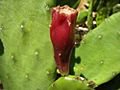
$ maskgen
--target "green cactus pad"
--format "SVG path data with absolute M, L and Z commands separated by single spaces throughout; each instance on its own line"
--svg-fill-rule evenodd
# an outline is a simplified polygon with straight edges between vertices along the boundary
M 54 81 L 55 77 L 55 67 L 52 47 L 49 34 L 50 10 L 48 3 L 52 4 L 53 6 L 54 2 L 51 0 L 52 1 L 44 0 L 4 0 L 0 1 L 0 38 L 3 44 L 4 48 L 4 52 L 0 57 L 0 76 L 5 90 L 46 90 L 50 84 Z
M 75 74 L 78 75 L 83 74 L 88 80 L 92 80 L 93 81 L 98 85 L 99 85 L 110 80 L 110 79 L 114 77 L 119 73 L 120 73 L 120 24 L 119 26 L 120 18 L 120 13 L 117 13 L 111 16 L 111 17 L 107 19 L 94 30 L 88 33 L 84 38 L 81 43 L 80 47 L 76 49 L 76 58 L 78 58 L 78 56 L 81 60 L 80 64 L 76 64 L 74 68 Z
M 62 77 L 57 80 L 50 86 L 48 90 L 95 90 L 91 88 L 88 83 L 84 78 L 75 76 L 64 76 L 66 77 Z

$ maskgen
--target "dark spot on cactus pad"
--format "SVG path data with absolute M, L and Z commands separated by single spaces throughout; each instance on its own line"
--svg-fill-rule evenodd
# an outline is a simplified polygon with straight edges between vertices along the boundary
M 83 77 L 76 76 L 78 77 L 74 78 L 77 80 L 83 81 L 87 80 Z
M 0 38 L 0 54 L 1 56 L 4 52 L 4 48 L 2 40 Z
M 96 85 L 94 81 L 89 81 L 88 84 L 89 87 L 94 88 Z

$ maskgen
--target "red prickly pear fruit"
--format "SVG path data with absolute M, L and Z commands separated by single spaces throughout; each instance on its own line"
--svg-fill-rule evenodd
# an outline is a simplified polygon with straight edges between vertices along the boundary
M 70 6 L 64 5 L 66 6 L 58 6 L 53 8 L 52 11 L 52 21 L 50 27 L 50 35 L 53 46 L 54 52 L 54 56 L 57 67 L 61 74 L 62 75 L 67 75 L 69 73 L 69 69 L 70 59 L 71 53 L 74 46 L 74 28 L 76 20 L 77 14 L 78 14 L 77 10 L 74 9 L 69 7 Z

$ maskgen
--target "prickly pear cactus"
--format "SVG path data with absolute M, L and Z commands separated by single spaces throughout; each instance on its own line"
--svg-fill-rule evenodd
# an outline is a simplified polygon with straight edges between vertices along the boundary
M 119 73 L 120 73 L 120 65 L 119 67 L 120 61 L 120 55 L 119 57 L 120 51 L 120 31 L 118 23 L 120 22 L 120 13 L 117 13 L 111 16 L 111 17 L 107 19 L 94 30 L 88 33 L 84 38 L 81 43 L 80 47 L 76 49 L 76 58 L 78 58 L 79 57 L 81 61 L 80 64 L 76 64 L 74 68 L 75 74 L 78 75 L 82 74 L 83 75 L 88 79 L 91 80 L 97 84 L 95 85 L 99 85 L 103 83 L 108 81 L 114 77 Z
M 88 81 L 87 83 L 87 79 L 86 81 L 83 77 L 75 76 L 64 76 L 66 77 L 62 77 L 60 78 L 50 86 L 48 90 L 94 90 L 94 89 L 90 87 Z
M 50 20 L 49 13 L 50 9 L 49 6 L 54 4 L 53 0 L 50 1 L 46 0 L 1 0 L 0 3 L 0 34 L 1 44 L 5 47 L 1 50 L 5 49 L 4 50 L 2 54 L 0 54 L 0 77 L 2 81 L 5 90 L 46 90 L 47 88 L 53 81 L 55 77 L 55 67 L 53 55 L 52 47 L 49 36 L 49 18 Z

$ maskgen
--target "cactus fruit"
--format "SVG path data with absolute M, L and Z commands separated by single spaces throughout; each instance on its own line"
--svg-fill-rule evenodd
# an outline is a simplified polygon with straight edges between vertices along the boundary
M 57 66 L 57 67 L 62 75 L 67 75 L 69 72 L 69 67 L 70 57 L 72 50 L 74 46 L 74 28 L 76 20 L 77 15 L 77 11 L 72 8 L 68 7 L 70 6 L 64 5 L 66 6 L 60 6 L 62 7 L 58 6 L 53 8 L 52 11 L 52 22 L 50 28 L 50 32 L 51 40 L 53 45 L 54 51 L 54 55 Z

